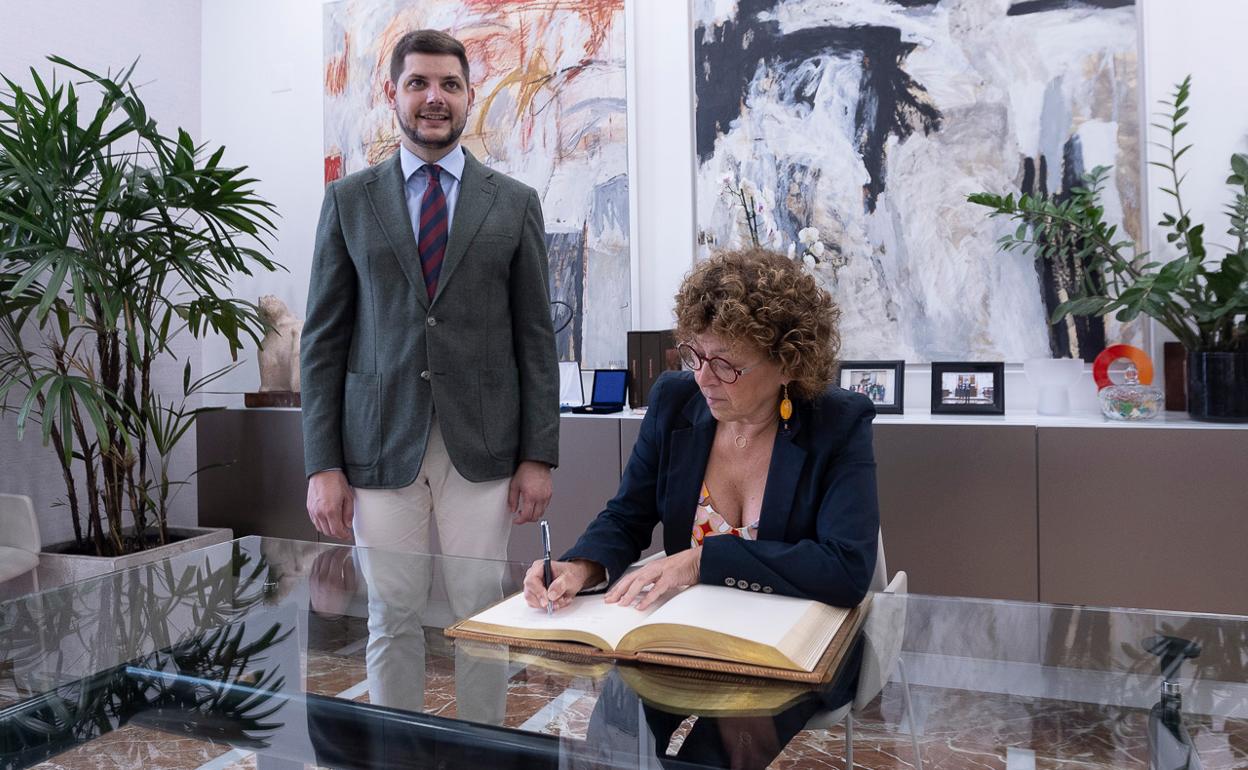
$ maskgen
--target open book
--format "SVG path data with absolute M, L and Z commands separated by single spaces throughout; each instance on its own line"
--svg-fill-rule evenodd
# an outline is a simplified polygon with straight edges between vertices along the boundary
M 853 610 L 834 607 L 814 601 L 697 584 L 645 610 L 605 603 L 603 595 L 578 596 L 567 606 L 548 617 L 543 609 L 529 607 L 518 593 L 447 629 L 447 635 L 617 659 L 632 659 L 678 666 L 807 682 L 830 680 L 833 666 L 861 623 L 868 602 Z

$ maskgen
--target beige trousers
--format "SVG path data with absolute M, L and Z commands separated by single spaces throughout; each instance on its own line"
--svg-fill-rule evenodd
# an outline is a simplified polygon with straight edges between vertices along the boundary
M 371 703 L 416 711 L 424 711 L 425 659 L 424 625 L 439 626 L 468 616 L 502 598 L 503 565 L 512 524 L 506 505 L 510 478 L 480 483 L 466 480 L 453 468 L 436 420 L 431 426 L 425 458 L 415 482 L 401 489 L 355 489 L 354 533 L 357 544 L 368 549 L 360 552 L 369 595 L 369 640 L 365 657 Z M 502 723 L 507 681 L 506 663 L 479 658 L 457 645 L 455 657 L 456 713 L 460 718 L 495 724 Z M 436 524 L 442 556 L 430 555 L 431 523 Z M 440 575 L 447 601 L 431 600 L 431 590 Z

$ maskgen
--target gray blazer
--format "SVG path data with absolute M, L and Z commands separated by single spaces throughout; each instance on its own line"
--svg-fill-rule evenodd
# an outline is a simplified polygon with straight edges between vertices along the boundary
M 399 156 L 334 182 L 326 190 L 317 232 L 301 351 L 302 411 L 306 474 L 336 467 L 344 469 L 352 487 L 397 488 L 414 482 L 424 457 L 432 415 L 435 411 L 451 460 L 459 473 L 473 482 L 509 477 L 522 459 L 558 464 L 558 366 L 548 298 L 548 266 L 540 201 L 534 189 L 486 167 L 465 151 L 466 162 L 436 296 L 429 301 L 408 213 Z

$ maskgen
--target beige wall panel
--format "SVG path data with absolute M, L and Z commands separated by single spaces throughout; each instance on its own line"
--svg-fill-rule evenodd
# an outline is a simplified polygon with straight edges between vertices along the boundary
M 1248 430 L 1125 428 L 1039 428 L 1040 600 L 1051 602 L 1246 614 L 1248 607 Z
M 873 426 L 882 524 L 890 574 L 902 569 L 908 572 L 910 591 L 918 593 L 1029 600 L 1038 598 L 1037 556 L 1035 428 L 1030 426 L 904 425 L 881 422 Z
M 254 410 L 226 409 L 204 414 L 197 421 L 197 452 L 200 465 L 221 465 L 204 471 L 199 475 L 198 496 L 199 523 L 204 526 L 229 526 L 236 537 L 255 535 L 317 541 L 317 533 L 306 514 L 306 483 L 304 474 L 301 414 L 298 410 Z

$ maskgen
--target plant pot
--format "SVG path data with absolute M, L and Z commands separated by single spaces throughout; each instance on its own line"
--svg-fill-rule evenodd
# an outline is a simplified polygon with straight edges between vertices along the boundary
M 1214 352 L 1194 351 L 1189 353 L 1187 372 L 1187 402 L 1189 414 L 1193 419 L 1214 422 L 1248 422 L 1248 351 L 1230 352 Z
M 40 553 L 39 572 L 40 588 L 44 590 L 58 586 L 161 560 L 173 556 L 231 540 L 233 536 L 230 528 L 178 528 L 172 527 L 168 530 L 172 543 L 121 556 L 105 557 L 55 552 L 57 548 L 68 544 L 52 545 Z

